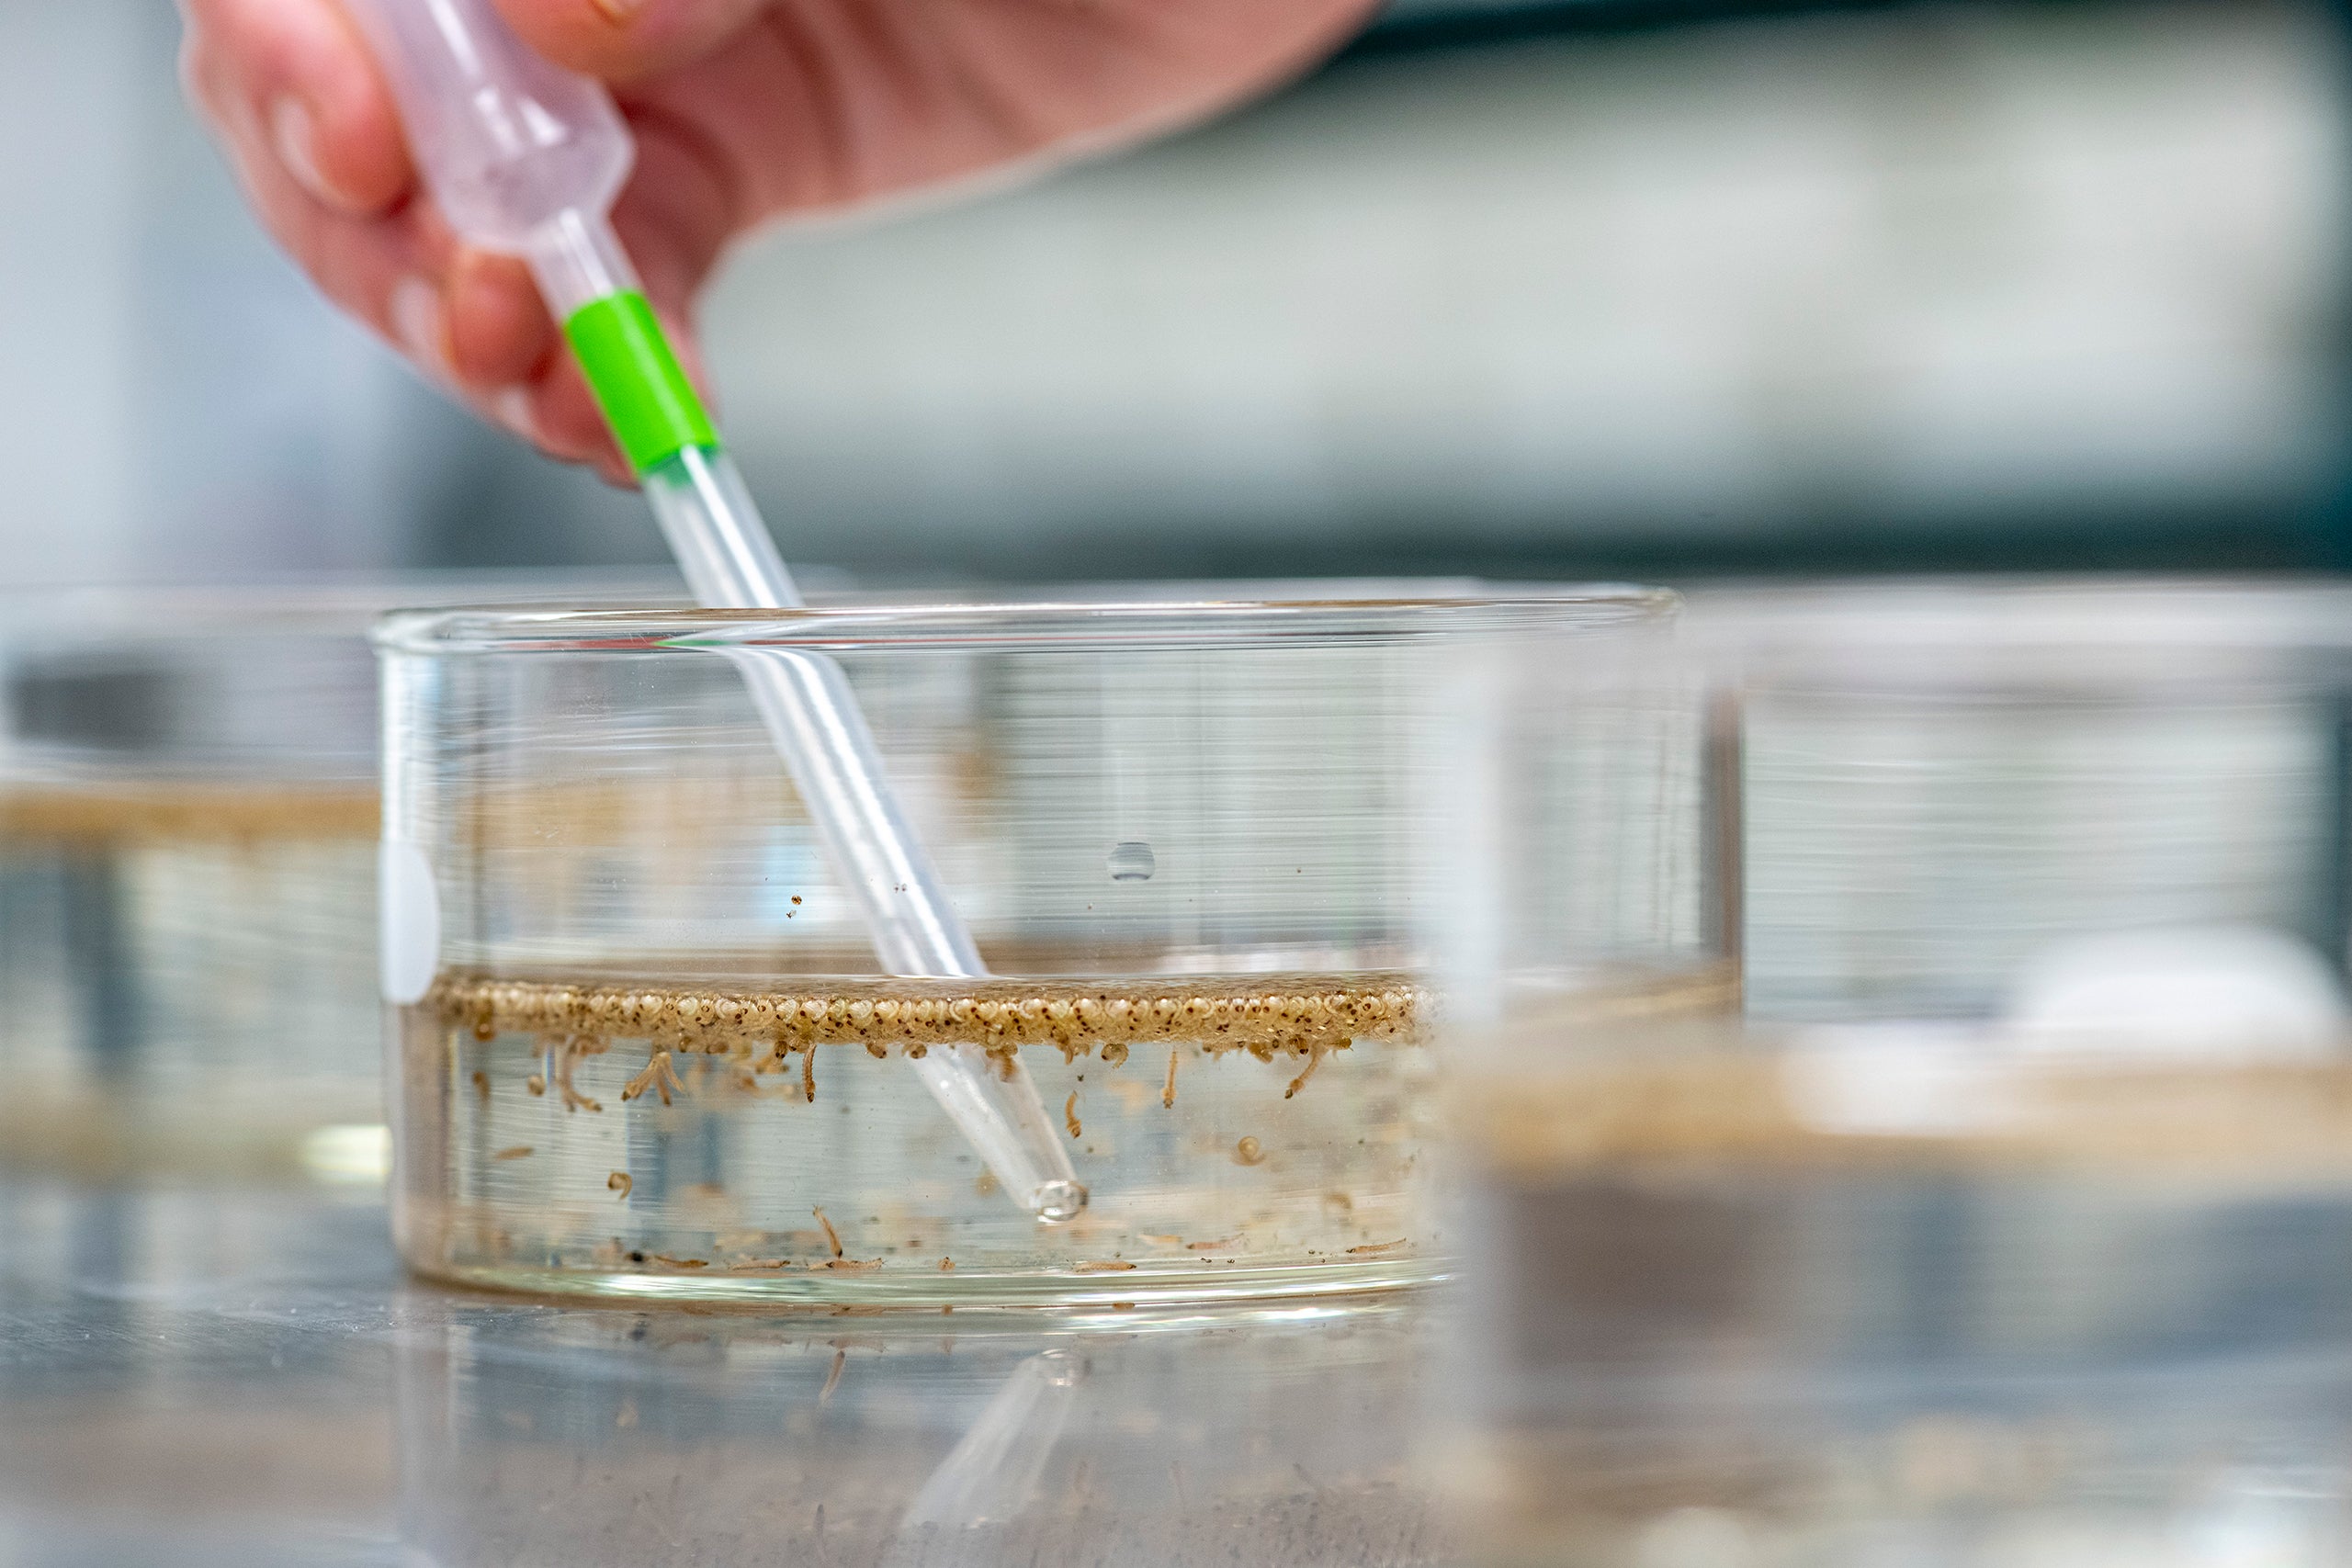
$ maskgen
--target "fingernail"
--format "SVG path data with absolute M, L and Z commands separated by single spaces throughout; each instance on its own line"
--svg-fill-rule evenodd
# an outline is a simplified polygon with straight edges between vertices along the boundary
M 442 328 L 442 310 L 438 291 L 423 277 L 408 276 L 395 284 L 389 298 L 389 316 L 401 346 L 421 367 L 438 378 L 447 379 L 449 373 Z
M 278 98 L 269 112 L 273 137 L 280 162 L 301 187 L 315 198 L 340 208 L 348 205 L 326 184 L 316 157 L 314 122 L 307 106 L 298 98 L 288 96 Z
M 509 431 L 527 441 L 537 442 L 537 426 L 528 392 L 521 387 L 511 387 L 497 392 L 490 401 L 493 414 Z

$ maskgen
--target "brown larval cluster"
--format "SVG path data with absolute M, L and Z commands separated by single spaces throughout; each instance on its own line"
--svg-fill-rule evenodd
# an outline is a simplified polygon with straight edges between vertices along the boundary
M 1001 1056 L 1031 1043 L 1058 1048 L 1068 1060 L 1097 1054 L 1110 1066 L 1124 1061 L 1131 1046 L 1153 1042 L 1195 1043 L 1213 1055 L 1239 1049 L 1266 1061 L 1280 1054 L 1313 1059 L 1361 1039 L 1415 1041 L 1427 1009 L 1427 993 L 1393 976 L 1340 981 L 1328 976 L 1270 976 L 1211 987 L 1193 981 L 1129 983 L 1114 989 L 1079 984 L 948 983 L 920 990 L 914 983 L 842 985 L 796 995 L 759 990 L 571 984 L 444 975 L 424 1002 L 448 1023 L 485 1040 L 512 1032 L 560 1041 L 649 1040 L 658 1051 L 723 1056 L 761 1066 L 820 1044 L 863 1044 L 873 1055 L 922 1055 L 933 1046 L 972 1043 Z
M 2352 1070 L 2340 1063 L 2186 1064 L 2004 1057 L 1989 1050 L 1953 1080 L 1919 1126 L 1852 1127 L 1822 1109 L 1786 1055 L 1761 1047 L 1747 1053 L 1657 1053 L 1657 1059 L 1607 1059 L 1545 1070 L 1476 1075 L 1453 1086 L 1464 1150 L 1487 1168 L 1518 1180 L 1556 1181 L 1597 1170 L 1660 1169 L 2051 1168 L 2091 1165 L 2112 1176 L 2132 1170 L 2343 1171 L 2352 1168 Z
M 0 838 L 74 845 L 103 844 L 127 840 L 227 841 L 314 840 L 372 840 L 379 834 L 379 794 L 369 786 L 299 788 L 205 784 L 82 788 L 18 786 L 0 789 Z

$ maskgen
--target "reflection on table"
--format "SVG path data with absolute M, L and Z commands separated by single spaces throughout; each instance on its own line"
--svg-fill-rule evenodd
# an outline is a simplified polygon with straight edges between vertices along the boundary
M 1429 1309 L 1419 1299 L 1340 1302 L 1244 1314 L 865 1314 L 784 1318 L 713 1311 L 590 1311 L 419 1289 L 398 1278 L 374 1203 L 248 1191 L 171 1194 L 19 1186 L 0 1190 L 13 1242 L 0 1270 L 0 1313 L 15 1325 L 0 1351 L 0 1562 L 66 1562 L 735 1563 L 1435 1563 L 1453 1558 L 1418 1449 Z

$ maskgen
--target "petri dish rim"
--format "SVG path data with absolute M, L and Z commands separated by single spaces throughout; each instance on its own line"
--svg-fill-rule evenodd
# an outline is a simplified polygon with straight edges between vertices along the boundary
M 2252 688 L 2290 692 L 2341 686 L 2352 666 L 2352 589 L 2332 581 L 2199 578 L 1989 577 L 1692 585 L 1679 626 L 1685 645 L 1718 679 L 1752 689 L 1872 694 L 1894 690 L 2004 698 L 2097 698 Z
M 1381 599 L 945 603 L 891 605 L 840 605 L 787 610 L 515 608 L 398 611 L 379 620 L 373 641 L 380 651 L 411 655 L 641 654 L 745 647 L 779 647 L 841 651 L 937 647 L 1055 649 L 1242 646 L 1272 640 L 1408 639 L 1442 633 L 1606 633 L 1672 627 L 1680 600 L 1669 590 L 1604 585 L 1474 596 Z
M 364 638 L 379 617 L 428 599 L 452 606 L 469 604 L 520 609 L 533 605 L 686 604 L 683 586 L 665 567 L 363 571 L 219 583 L 101 583 L 0 590 L 0 647 L 38 649 L 143 646 L 172 641 L 315 637 Z

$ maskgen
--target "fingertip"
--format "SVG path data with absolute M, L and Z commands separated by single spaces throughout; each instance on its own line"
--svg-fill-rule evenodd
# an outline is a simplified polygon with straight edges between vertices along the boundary
M 454 382 L 447 337 L 447 313 L 443 291 L 429 278 L 413 274 L 395 279 L 386 297 L 385 318 L 392 339 L 402 353 L 436 381 Z
M 360 211 L 378 211 L 400 200 L 414 186 L 416 174 L 396 101 L 372 51 L 343 8 L 334 6 L 332 22 L 339 48 L 322 49 L 315 69 L 323 79 L 307 96 L 314 124 L 314 152 L 319 170 L 329 186 Z
M 535 393 L 532 404 L 537 440 L 551 456 L 594 467 L 607 481 L 621 485 L 634 484 L 634 474 L 624 460 L 605 422 L 575 363 L 565 355 Z
M 379 86 L 371 93 L 335 96 L 323 109 L 312 107 L 317 99 L 288 98 L 300 112 L 294 124 L 306 133 L 315 195 L 351 212 L 367 213 L 386 211 L 412 192 L 416 178 L 403 130 L 390 96 Z M 365 73 L 372 77 L 374 67 L 368 62 Z
M 267 112 L 272 144 L 281 164 L 311 197 L 348 210 L 355 204 L 329 185 L 318 163 L 315 121 L 308 107 L 300 97 L 289 95 L 277 98 Z
M 521 386 L 510 386 L 497 389 L 490 395 L 487 405 L 492 417 L 511 433 L 534 445 L 538 445 L 538 429 L 533 400 L 528 389 Z
M 479 389 L 507 387 L 530 380 L 542 367 L 556 344 L 557 332 L 526 266 L 516 258 L 466 249 L 455 257 L 447 291 L 447 338 L 453 371 L 463 384 Z
M 339 6 L 323 0 L 213 0 L 188 7 L 189 36 L 184 50 L 185 73 L 196 96 L 222 124 L 268 149 L 268 153 L 306 194 L 331 209 L 354 215 L 380 212 L 402 197 L 413 184 L 413 173 L 396 107 L 365 44 Z

